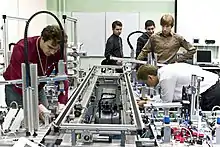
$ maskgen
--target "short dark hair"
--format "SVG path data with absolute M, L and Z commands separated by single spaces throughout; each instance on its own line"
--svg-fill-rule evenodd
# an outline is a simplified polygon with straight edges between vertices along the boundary
M 42 39 L 46 42 L 46 41 L 53 40 L 53 45 L 56 46 L 58 44 L 60 44 L 62 37 L 62 32 L 59 26 L 57 25 L 49 25 L 47 26 L 42 30 L 41 35 Z M 66 44 L 67 40 L 67 36 L 65 32 L 64 33 L 64 41 Z
M 113 29 L 117 28 L 115 27 L 118 26 L 122 27 L 122 23 L 119 21 L 117 20 L 113 22 L 112 25 L 112 29 Z
M 149 27 L 150 26 L 154 26 L 155 28 L 155 24 L 153 20 L 147 20 L 145 23 L 145 28 Z

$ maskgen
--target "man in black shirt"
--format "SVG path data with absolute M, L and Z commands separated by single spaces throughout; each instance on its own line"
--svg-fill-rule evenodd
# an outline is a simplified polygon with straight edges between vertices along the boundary
M 146 44 L 150 36 L 154 33 L 155 25 L 154 21 L 150 20 L 147 20 L 145 23 L 145 28 L 146 32 L 140 36 L 137 40 L 136 56 L 136 58 L 137 58 L 145 44 Z
M 121 62 L 119 61 L 110 60 L 110 56 L 117 57 L 118 57 L 122 58 L 123 56 L 123 51 L 122 40 L 120 36 L 120 35 L 122 31 L 122 23 L 119 21 L 114 21 L 112 24 L 112 26 L 113 34 L 108 38 L 105 49 L 105 55 L 104 53 L 105 58 L 107 59 L 102 62 L 106 62 L 101 64 L 114 65 L 121 65 Z

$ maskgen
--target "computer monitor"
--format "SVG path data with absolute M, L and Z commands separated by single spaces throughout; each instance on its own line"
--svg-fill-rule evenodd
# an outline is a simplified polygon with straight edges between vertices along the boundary
M 212 51 L 210 50 L 197 50 L 194 56 L 194 64 L 212 64 Z

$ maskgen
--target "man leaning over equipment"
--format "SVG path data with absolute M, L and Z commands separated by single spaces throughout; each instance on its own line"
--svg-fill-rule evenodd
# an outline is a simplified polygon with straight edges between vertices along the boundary
M 159 86 L 161 89 L 161 100 L 164 102 L 182 101 L 182 90 L 183 86 L 187 86 L 191 85 L 191 79 L 192 75 L 197 75 L 195 76 L 203 77 L 204 79 L 200 84 L 200 92 L 201 98 L 200 105 L 202 110 L 205 111 L 211 111 L 212 108 L 217 105 L 220 105 L 220 86 L 219 77 L 217 74 L 204 70 L 200 67 L 195 65 L 191 65 L 186 63 L 175 63 L 173 64 L 169 64 L 162 67 L 158 69 L 158 68 L 152 65 L 143 65 L 138 69 L 137 76 L 138 80 L 140 80 L 147 84 L 148 86 L 152 87 Z M 143 101 L 141 101 L 137 104 L 142 105 L 147 102 Z
M 60 59 L 61 55 L 60 46 L 62 34 L 61 30 L 59 26 L 53 25 L 49 25 L 43 29 L 40 36 L 28 37 L 28 59 L 29 63 L 32 63 L 37 64 L 38 70 L 38 76 L 49 76 L 52 72 L 55 67 L 57 71 L 58 69 L 58 62 Z M 21 66 L 21 64 L 25 62 L 24 51 L 24 40 L 23 39 L 19 41 L 18 41 L 15 46 L 14 46 L 9 65 L 6 70 L 3 74 L 4 79 L 7 80 L 11 80 L 22 79 Z M 5 88 L 6 103 L 8 107 L 14 100 L 19 105 L 23 105 L 22 98 L 22 90 L 21 85 L 6 85 Z M 59 106 L 62 109 L 67 102 L 68 98 L 68 81 L 64 81 L 64 86 L 65 94 L 61 93 L 58 98 Z M 39 93 L 39 100 L 40 104 L 42 104 L 46 107 L 49 105 L 43 88 L 45 84 L 41 83 L 40 83 L 38 87 Z M 67 36 L 65 34 L 65 44 L 66 45 L 67 40 Z

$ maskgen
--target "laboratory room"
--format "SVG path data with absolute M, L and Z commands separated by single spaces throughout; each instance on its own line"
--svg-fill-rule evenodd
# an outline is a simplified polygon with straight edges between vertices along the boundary
M 4 0 L 0 6 L 0 13 L 1 17 L 0 26 L 1 30 L 0 37 L 0 147 L 128 147 L 220 147 L 220 82 L 219 78 L 220 72 L 220 19 L 216 17 L 219 12 L 220 0 L 110 0 Z

